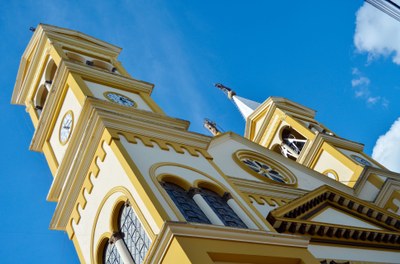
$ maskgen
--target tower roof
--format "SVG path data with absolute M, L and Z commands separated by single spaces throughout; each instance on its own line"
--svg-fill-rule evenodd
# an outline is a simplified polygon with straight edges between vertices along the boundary
M 216 86 L 215 87 L 221 90 L 227 95 L 229 99 L 233 101 L 233 102 L 239 110 L 246 121 L 247 117 L 251 115 L 260 105 L 260 103 L 235 95 L 237 94 L 231 89 L 219 83 L 218 83 L 214 85 Z

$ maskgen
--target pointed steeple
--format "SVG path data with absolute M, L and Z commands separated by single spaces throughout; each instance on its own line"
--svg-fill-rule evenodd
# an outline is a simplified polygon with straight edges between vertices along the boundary
M 241 113 L 245 120 L 247 120 L 247 117 L 253 113 L 256 108 L 260 105 L 260 103 L 241 97 L 236 95 L 236 93 L 231 89 L 223 85 L 223 84 L 218 83 L 214 86 L 224 92 L 228 97 L 231 101 L 232 100 Z

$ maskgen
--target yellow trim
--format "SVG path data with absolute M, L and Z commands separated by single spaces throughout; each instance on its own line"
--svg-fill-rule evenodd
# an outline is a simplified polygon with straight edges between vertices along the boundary
M 293 173 L 288 169 L 284 166 L 276 161 L 268 157 L 252 151 L 242 149 L 238 150 L 232 154 L 233 159 L 239 166 L 241 168 L 248 173 L 265 182 L 268 182 L 274 184 L 292 186 L 297 186 L 297 179 Z M 277 171 L 283 176 L 287 178 L 287 182 L 281 183 L 260 175 L 251 169 L 242 162 L 242 158 L 247 158 L 261 161 L 266 164 L 270 166 Z
M 56 175 L 59 164 L 57 160 L 54 152 L 51 146 L 51 144 L 47 141 L 44 142 L 43 149 L 42 149 L 48 163 L 48 164 L 53 176 L 55 176 Z
M 394 190 L 387 201 L 384 207 L 384 209 L 388 210 L 391 209 L 395 214 L 399 210 L 399 206 L 394 203 L 394 200 L 396 200 L 400 201 L 400 192 L 396 190 Z
M 108 191 L 106 195 L 103 198 L 96 212 L 93 222 L 94 223 L 91 230 L 90 249 L 90 256 L 93 261 L 94 257 L 98 258 L 99 248 L 94 246 L 96 241 L 94 241 L 95 237 L 95 233 L 100 214 L 102 210 L 104 205 L 111 196 L 115 194 L 120 195 L 116 199 L 113 206 L 112 213 L 109 217 L 109 229 L 111 230 L 110 235 L 113 232 L 118 231 L 118 228 L 115 229 L 115 221 L 116 223 L 120 211 L 116 211 L 121 204 L 121 201 L 128 199 L 135 213 L 142 225 L 148 236 L 151 241 L 155 241 L 156 235 L 151 228 L 149 224 L 130 192 L 125 187 L 119 186 L 120 187 L 115 187 Z M 105 238 L 100 237 L 95 245 L 97 245 Z
M 329 170 L 325 170 L 322 174 L 328 176 L 326 177 L 330 177 L 328 175 L 328 173 L 334 174 L 333 175 L 335 178 L 335 180 L 339 181 L 339 177 L 336 171 L 332 169 L 327 169 Z
M 59 140 L 59 143 L 63 146 L 65 146 L 68 142 L 71 136 L 74 126 L 74 114 L 72 110 L 68 110 L 63 116 L 60 123 L 58 136 Z M 66 139 L 63 141 L 61 138 L 61 132 L 63 128 L 63 124 L 64 120 L 67 116 L 68 115 L 72 116 L 71 117 L 71 127 L 69 128 L 69 132 Z
M 96 246 L 96 249 L 94 254 L 95 258 L 93 260 L 92 256 L 91 256 L 93 263 L 98 264 L 103 264 L 103 258 L 105 247 L 108 242 L 108 241 L 112 235 L 112 233 L 108 232 L 106 232 L 100 236 L 99 241 Z
M 72 72 L 70 72 L 67 78 L 67 83 L 69 87 L 73 92 L 73 93 L 76 97 L 80 105 L 83 106 L 84 103 L 87 96 L 93 96 L 92 92 L 90 90 L 80 75 L 76 73 Z
M 375 174 L 370 174 L 367 180 L 369 182 L 373 185 L 378 189 L 380 190 L 383 186 L 384 184 L 384 180 L 380 178 L 380 177 Z
M 116 92 L 111 91 L 107 91 L 103 93 L 103 95 L 108 101 L 119 104 L 125 106 L 130 107 L 137 108 L 137 103 L 132 99 L 127 96 Z M 114 94 L 129 100 L 133 105 L 131 106 L 124 105 L 109 98 L 108 95 L 110 94 Z
M 157 176 L 158 182 L 169 182 L 177 185 L 181 187 L 187 191 L 193 186 L 187 181 L 181 177 L 171 174 L 167 173 L 163 173 Z

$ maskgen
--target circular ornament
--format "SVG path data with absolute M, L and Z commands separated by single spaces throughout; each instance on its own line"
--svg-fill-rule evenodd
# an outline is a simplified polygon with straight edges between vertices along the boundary
M 115 92 L 106 92 L 103 94 L 105 98 L 112 102 L 117 103 L 124 106 L 131 107 L 136 107 L 136 104 L 133 100 L 126 96 Z
M 66 112 L 62 119 L 59 130 L 59 140 L 62 145 L 65 145 L 68 141 L 71 135 L 74 123 L 74 119 L 73 112 L 70 110 Z
M 239 163 L 240 166 L 251 174 L 255 176 L 260 179 L 273 183 L 281 184 L 286 185 L 296 185 L 297 181 L 296 177 L 287 169 L 275 161 L 267 157 L 261 155 L 257 153 L 248 151 L 237 151 L 234 155 L 235 160 Z
M 350 155 L 352 159 L 361 164 L 361 165 L 368 166 L 372 166 L 372 164 L 367 160 L 359 156 L 355 155 Z

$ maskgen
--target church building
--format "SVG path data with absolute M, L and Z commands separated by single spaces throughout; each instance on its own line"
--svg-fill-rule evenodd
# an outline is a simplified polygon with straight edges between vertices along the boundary
M 54 178 L 46 200 L 57 204 L 49 229 L 65 231 L 74 245 L 81 263 L 112 264 L 125 263 L 202 264 L 327 263 L 400 263 L 400 174 L 392 172 L 364 153 L 362 144 L 342 138 L 316 120 L 314 110 L 281 97 L 271 97 L 260 103 L 240 97 L 231 89 L 221 84 L 215 85 L 238 107 L 246 121 L 244 136 L 230 132 L 220 133 L 211 121 L 208 126 L 215 135 L 209 136 L 188 131 L 189 122 L 166 115 L 152 98 L 153 84 L 133 78 L 118 60 L 121 48 L 76 31 L 48 25 L 39 24 L 22 56 L 11 103 L 25 106 L 34 126 L 30 150 L 43 153 Z

